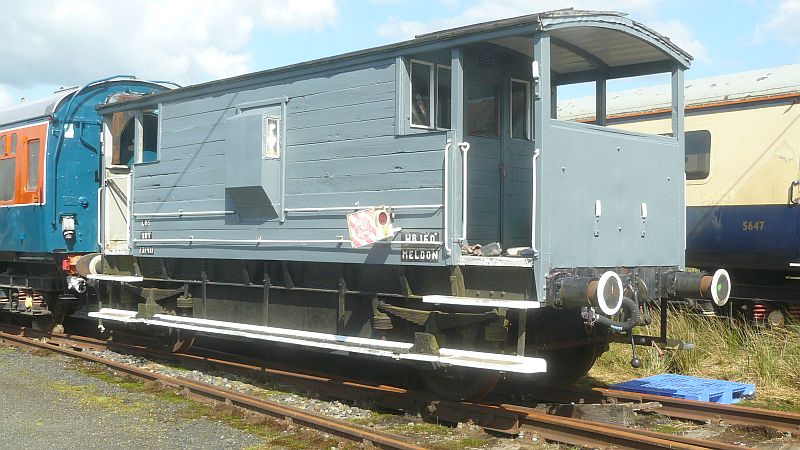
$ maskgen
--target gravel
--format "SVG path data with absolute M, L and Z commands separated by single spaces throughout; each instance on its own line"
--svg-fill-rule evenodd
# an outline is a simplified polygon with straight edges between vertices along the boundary
M 70 368 L 71 358 L 55 355 L 44 357 L 9 348 L 0 348 L 0 423 L 4 424 L 0 448 L 54 449 L 58 448 L 107 449 L 123 448 L 150 449 L 172 448 L 177 449 L 236 449 L 262 445 L 261 438 L 232 428 L 222 423 L 201 419 L 187 418 L 185 404 L 166 401 L 148 393 L 132 392 Z

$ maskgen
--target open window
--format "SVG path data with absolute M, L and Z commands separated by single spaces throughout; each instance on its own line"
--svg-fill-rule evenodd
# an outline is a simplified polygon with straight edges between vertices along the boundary
M 414 128 L 439 129 L 449 129 L 451 125 L 451 68 L 447 66 L 418 60 L 411 60 L 409 72 L 410 88 L 410 115 L 411 119 L 410 126 Z
M 122 112 L 114 114 L 112 120 L 112 134 L 114 138 L 112 161 L 112 165 L 129 166 L 135 163 L 153 162 L 158 160 L 158 110 L 146 110 L 142 112 Z M 142 144 L 137 146 L 137 135 Z M 137 123 L 141 124 L 138 128 Z
M 511 126 L 511 135 L 512 139 L 527 140 L 532 140 L 531 127 L 532 123 L 531 118 L 531 86 L 530 82 L 520 80 L 512 79 L 510 92 L 511 92 L 510 110 Z

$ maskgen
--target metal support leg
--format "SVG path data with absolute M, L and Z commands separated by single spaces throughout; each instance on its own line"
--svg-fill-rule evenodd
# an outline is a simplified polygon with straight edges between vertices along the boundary
M 667 323 L 668 301 L 666 298 L 661 298 L 660 307 L 660 338 L 662 343 L 666 346 L 667 342 Z
M 262 318 L 264 326 L 268 326 L 269 310 L 269 297 L 270 293 L 271 281 L 269 275 L 265 272 L 264 277 L 262 311 Z
M 519 309 L 518 327 L 517 340 L 517 355 L 524 356 L 525 349 L 526 333 L 527 309 Z
M 344 278 L 340 278 L 339 281 L 338 301 L 337 318 L 337 334 L 344 335 L 345 323 L 345 309 L 346 289 L 347 291 L 345 280 Z
M 207 288 L 208 278 L 205 269 L 201 272 L 201 301 L 200 318 L 207 318 Z

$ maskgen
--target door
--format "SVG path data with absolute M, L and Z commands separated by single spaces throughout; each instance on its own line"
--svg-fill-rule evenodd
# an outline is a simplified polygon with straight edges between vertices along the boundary
M 485 245 L 494 242 L 502 242 L 502 222 L 501 218 L 502 204 L 502 141 L 500 133 L 500 112 L 501 108 L 500 85 L 499 79 L 466 74 L 465 127 L 466 140 L 471 145 L 468 152 L 467 233 L 467 241 L 471 244 Z
M 532 230 L 532 172 L 534 151 L 531 88 L 530 81 L 507 77 L 504 84 L 503 98 L 507 100 L 502 115 L 503 133 L 503 144 L 501 172 L 502 186 L 502 244 L 505 249 L 516 247 L 530 247 Z
M 102 248 L 105 254 L 130 254 L 130 231 L 132 179 L 131 166 L 133 164 L 135 133 L 136 128 L 134 115 L 130 113 L 116 113 L 110 120 L 106 119 L 104 126 L 104 143 L 112 143 L 111 152 L 105 152 L 104 161 L 104 180 L 101 189 L 102 204 L 101 221 Z

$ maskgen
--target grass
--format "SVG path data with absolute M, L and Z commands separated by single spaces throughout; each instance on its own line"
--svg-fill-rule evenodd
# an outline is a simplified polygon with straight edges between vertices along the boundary
M 179 416 L 173 418 L 181 421 L 204 420 L 220 422 L 235 429 L 257 436 L 262 439 L 262 444 L 250 448 L 250 450 L 279 448 L 292 450 L 326 448 L 336 447 L 340 449 L 358 448 L 355 444 L 343 443 L 338 440 L 307 429 L 288 429 L 286 424 L 276 419 L 247 412 L 239 408 L 223 404 L 207 404 L 192 400 L 180 394 L 175 390 L 154 382 L 148 382 L 125 376 L 120 376 L 99 365 L 76 362 L 78 370 L 87 375 L 132 392 L 144 393 L 166 402 L 175 403 L 184 406 Z M 68 391 L 76 391 L 73 395 L 80 395 L 93 401 L 100 401 L 97 406 L 111 406 L 123 408 L 116 404 L 106 405 L 87 392 L 80 391 L 83 387 L 65 386 L 53 386 Z
M 796 412 L 800 412 L 800 324 L 794 323 L 778 328 L 761 328 L 745 323 L 695 314 L 670 311 L 668 321 L 668 336 L 695 344 L 695 349 L 668 351 L 661 356 L 656 348 L 637 347 L 637 353 L 643 361 L 642 369 L 633 369 L 629 363 L 631 356 L 630 345 L 612 345 L 611 350 L 600 357 L 590 373 L 589 383 L 595 383 L 599 380 L 609 384 L 636 378 L 663 373 L 674 373 L 757 384 L 755 398 L 741 403 L 746 405 Z M 638 328 L 637 333 L 658 336 L 660 328 L 656 312 L 651 326 Z

